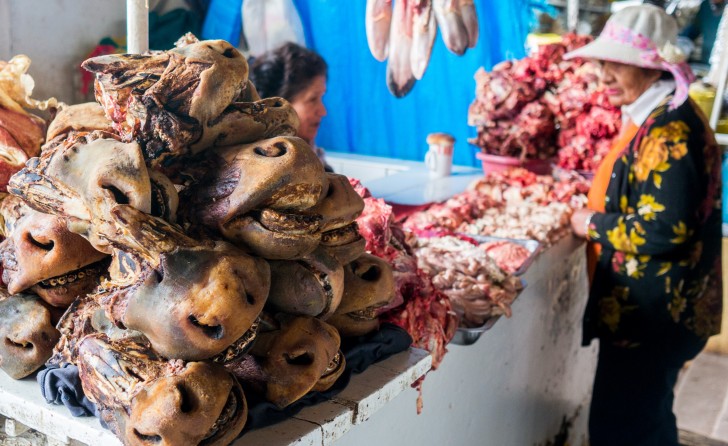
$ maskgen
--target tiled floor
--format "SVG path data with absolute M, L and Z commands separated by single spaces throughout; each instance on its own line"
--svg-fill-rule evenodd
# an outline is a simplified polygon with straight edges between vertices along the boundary
M 674 409 L 684 444 L 697 445 L 702 445 L 728 446 L 728 356 L 705 352 L 699 355 L 681 374 L 675 391 L 676 395 Z

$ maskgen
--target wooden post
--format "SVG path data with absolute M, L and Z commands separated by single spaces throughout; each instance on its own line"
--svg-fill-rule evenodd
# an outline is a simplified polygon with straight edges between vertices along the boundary
M 149 32 L 148 19 L 148 11 L 149 9 L 148 0 L 127 0 L 127 52 L 131 54 L 138 54 L 143 53 L 149 50 L 149 41 L 148 36 Z

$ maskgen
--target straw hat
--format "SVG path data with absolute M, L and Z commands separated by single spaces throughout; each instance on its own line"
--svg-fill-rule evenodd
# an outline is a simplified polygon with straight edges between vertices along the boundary
M 622 9 L 611 16 L 600 35 L 592 43 L 568 53 L 563 58 L 569 59 L 578 57 L 616 62 L 646 68 L 668 71 L 673 74 L 676 82 L 676 92 L 671 105 L 672 109 L 686 101 L 689 84 L 694 80 L 694 75 L 686 63 L 687 57 L 676 44 L 678 29 L 677 22 L 661 8 L 651 4 L 643 4 Z

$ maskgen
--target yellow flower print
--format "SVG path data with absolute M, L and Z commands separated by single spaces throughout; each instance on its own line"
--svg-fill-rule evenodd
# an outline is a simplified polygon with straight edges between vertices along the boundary
M 668 305 L 668 310 L 669 310 L 673 320 L 676 323 L 680 321 L 680 316 L 687 307 L 687 299 L 683 296 L 681 294 L 678 289 L 673 289 L 673 298 Z
M 685 142 L 677 144 L 671 146 L 670 149 L 670 156 L 676 160 L 679 160 L 684 157 L 687 153 L 687 146 Z
M 619 202 L 621 212 L 623 213 L 627 213 L 628 203 L 628 199 L 626 195 L 624 195 L 620 197 L 620 204 Z
M 647 267 L 646 262 L 650 260 L 650 256 L 641 256 L 637 257 L 632 254 L 627 254 L 625 257 L 624 268 L 625 272 L 628 276 L 632 278 L 637 279 L 644 277 L 644 269 Z
M 652 195 L 641 195 L 638 204 L 638 213 L 643 217 L 645 221 L 651 221 L 655 219 L 655 213 L 661 212 L 665 210 L 665 206 L 655 201 L 655 197 Z
M 637 250 L 638 247 L 644 245 L 646 242 L 645 238 L 641 237 L 636 230 L 632 230 L 630 233 L 630 243 L 632 246 L 634 251 L 638 251 Z
M 607 238 L 612 245 L 618 250 L 626 251 L 624 248 L 630 244 L 629 238 L 626 230 L 626 226 L 622 218 L 620 216 L 617 226 L 611 230 L 607 230 Z
M 587 231 L 588 237 L 589 240 L 593 241 L 597 240 L 601 237 L 600 236 L 596 229 L 593 225 L 590 225 Z
M 657 138 L 672 142 L 677 142 L 685 140 L 690 130 L 689 126 L 684 121 L 673 121 L 664 126 L 653 128 L 650 132 L 650 137 Z
M 644 234 L 644 231 L 639 224 L 635 224 L 635 228 L 628 233 L 624 219 L 620 216 L 616 227 L 607 231 L 607 238 L 617 250 L 627 252 L 636 252 L 637 247 L 644 245 L 647 241 L 639 234 Z
M 617 299 L 613 297 L 605 297 L 599 301 L 599 307 L 600 321 L 613 333 L 617 331 L 621 317 L 621 306 Z
M 669 159 L 669 154 L 666 145 L 659 139 L 651 137 L 644 137 L 640 145 L 639 152 L 634 167 L 634 172 L 637 180 L 641 182 L 646 181 L 651 171 L 657 167 L 665 163 Z
M 676 244 L 680 244 L 684 243 L 692 236 L 693 232 L 692 230 L 688 230 L 686 225 L 683 221 L 679 221 L 677 226 L 672 227 L 673 231 L 676 236 L 675 238 L 671 239 L 671 243 Z
M 657 273 L 656 276 L 658 277 L 665 274 L 670 271 L 672 267 L 672 263 L 670 262 L 664 262 L 660 264 L 660 268 Z

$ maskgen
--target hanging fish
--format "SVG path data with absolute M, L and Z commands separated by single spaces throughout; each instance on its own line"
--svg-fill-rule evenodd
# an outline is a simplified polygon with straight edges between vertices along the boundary
M 477 43 L 479 35 L 479 26 L 476 8 L 473 0 L 459 0 L 460 4 L 460 11 L 462 19 L 468 35 L 468 48 L 474 48 Z
M 463 21 L 460 8 L 460 0 L 433 0 L 433 7 L 436 19 L 441 32 L 442 37 L 447 48 L 452 52 L 458 55 L 463 55 L 468 46 L 469 42 L 468 32 Z
M 411 4 L 412 12 L 412 49 L 410 57 L 411 68 L 414 76 L 417 80 L 421 79 L 428 65 L 435 38 L 437 33 L 437 25 L 432 8 L 432 0 L 416 0 Z
M 365 25 L 367 40 L 370 51 L 376 60 L 383 61 L 388 57 L 390 27 L 392 16 L 392 9 L 391 0 L 367 0 L 366 7 Z
M 410 58 L 412 47 L 412 9 L 410 5 L 411 0 L 395 0 L 394 9 L 391 26 L 389 52 L 386 74 L 387 78 L 387 85 L 390 91 L 394 96 L 399 98 L 405 96 L 412 88 L 416 80 L 413 74 Z

